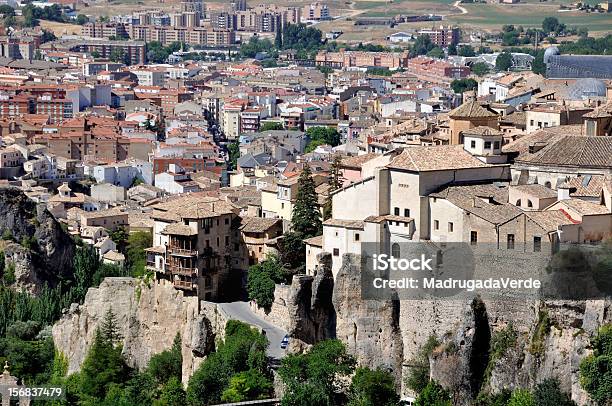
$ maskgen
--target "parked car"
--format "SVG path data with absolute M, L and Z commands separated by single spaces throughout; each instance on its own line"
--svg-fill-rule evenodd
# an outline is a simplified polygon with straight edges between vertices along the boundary
M 289 336 L 287 335 L 285 335 L 281 342 L 280 347 L 282 349 L 286 349 L 288 345 L 289 340 Z

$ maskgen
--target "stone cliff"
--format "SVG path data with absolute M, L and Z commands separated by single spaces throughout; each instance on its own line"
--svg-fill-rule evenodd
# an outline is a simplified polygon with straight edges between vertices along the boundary
M 215 304 L 202 302 L 198 311 L 198 301 L 196 297 L 185 297 L 182 292 L 167 284 L 153 282 L 150 287 L 143 282 L 133 278 L 106 278 L 98 288 L 90 288 L 82 305 L 73 304 L 67 312 L 53 327 L 53 338 L 56 346 L 67 358 L 69 363 L 68 372 L 72 373 L 78 371 L 93 340 L 95 330 L 110 307 L 115 314 L 123 341 L 123 352 L 129 365 L 138 368 L 145 368 L 152 355 L 170 348 L 177 333 L 182 337 L 183 371 L 183 381 L 186 382 L 207 354 L 214 348 L 215 338 L 223 335 L 226 320 Z
M 569 393 L 578 404 L 588 404 L 588 397 L 579 384 L 578 367 L 580 360 L 589 354 L 589 338 L 601 325 L 612 321 L 612 304 L 611 300 L 565 301 L 550 301 L 542 302 L 534 300 L 465 298 L 461 300 L 447 299 L 384 301 L 364 300 L 361 295 L 360 256 L 351 254 L 343 256 L 343 264 L 335 280 L 327 280 L 327 257 L 321 253 L 318 275 L 314 277 L 305 276 L 295 277 L 291 286 L 277 287 L 273 309 L 266 317 L 272 322 L 285 326 L 299 344 L 312 344 L 320 339 L 336 337 L 344 342 L 362 365 L 384 368 L 393 372 L 403 393 L 411 393 L 404 383 L 418 351 L 431 335 L 441 342 L 430 357 L 431 376 L 453 392 L 455 405 L 470 405 L 480 392 L 496 393 L 504 389 L 531 388 L 546 378 L 553 377 L 558 379 L 563 390 Z M 517 340 L 499 359 L 489 359 L 491 337 L 510 325 L 516 330 Z M 332 291 L 331 307 L 326 296 Z M 296 345 L 291 350 L 300 350 L 304 346 Z M 323 284 L 314 283 L 317 279 L 327 281 Z
M 15 287 L 36 294 L 45 282 L 53 287 L 59 280 L 69 277 L 72 271 L 72 260 L 74 255 L 75 245 L 71 238 L 43 205 L 38 205 L 29 199 L 20 190 L 10 187 L 0 188 L 0 232 L 5 238 L 3 250 L 8 261 L 15 264 Z

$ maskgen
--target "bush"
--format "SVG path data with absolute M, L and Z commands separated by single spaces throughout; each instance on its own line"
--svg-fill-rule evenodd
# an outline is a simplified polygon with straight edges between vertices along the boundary
M 600 404 L 605 405 L 612 401 L 612 324 L 608 324 L 601 327 L 592 341 L 593 353 L 581 361 L 580 366 L 580 381 L 581 385 L 589 394 L 593 400 Z
M 430 336 L 424 345 L 420 349 L 415 359 L 410 362 L 413 366 L 409 374 L 406 379 L 406 384 L 409 388 L 418 393 L 422 391 L 428 385 L 430 372 L 429 361 L 429 357 L 433 351 L 440 343 L 434 336 Z
M 558 380 L 554 379 L 547 379 L 536 386 L 534 393 L 534 401 L 537 406 L 574 406 L 576 405 L 569 397 L 566 393 L 561 392 Z
M 420 392 L 415 401 L 414 406 L 451 406 L 451 397 L 450 393 L 435 381 L 429 381 L 425 388 Z

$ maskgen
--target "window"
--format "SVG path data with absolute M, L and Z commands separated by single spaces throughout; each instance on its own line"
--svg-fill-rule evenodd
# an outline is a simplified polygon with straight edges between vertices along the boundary
M 454 230 L 454 224 L 451 222 L 449 222 L 448 225 L 448 232 L 453 232 Z
M 400 214 L 400 209 L 399 207 L 395 207 L 394 210 L 394 215 L 399 216 Z
M 508 234 L 507 237 L 507 249 L 514 249 L 515 245 L 515 238 L 514 234 Z
M 333 251 L 333 256 L 339 256 L 339 250 L 338 248 L 334 248 Z
M 515 205 L 518 207 L 521 207 L 521 199 L 519 199 L 517 200 Z
M 410 217 L 410 210 L 408 209 L 404 209 L 404 217 Z
M 438 220 L 434 220 L 434 230 L 439 230 L 439 222 Z
M 470 244 L 472 245 L 476 245 L 477 243 L 478 236 L 477 235 L 477 231 L 471 231 L 470 234 Z
M 527 202 L 527 207 L 532 208 L 533 206 L 533 204 L 531 200 L 529 198 Z
M 487 149 L 491 149 L 491 142 L 489 141 L 485 141 L 484 144 L 484 148 Z
M 474 140 L 472 140 L 470 144 L 470 146 L 472 149 L 476 148 L 476 141 Z
M 227 226 L 229 223 L 229 218 L 225 218 L 224 222 Z
M 355 233 L 354 240 L 356 241 L 360 241 L 360 235 L 359 233 Z
M 500 143 L 499 141 L 495 141 L 494 144 L 494 149 L 499 149 L 500 147 Z
M 401 254 L 400 251 L 400 247 L 398 243 L 393 243 L 392 246 L 392 254 L 391 252 L 392 257 L 399 258 Z
M 541 250 L 541 244 L 542 240 L 540 236 L 534 236 L 533 242 L 534 244 L 534 252 L 540 252 Z

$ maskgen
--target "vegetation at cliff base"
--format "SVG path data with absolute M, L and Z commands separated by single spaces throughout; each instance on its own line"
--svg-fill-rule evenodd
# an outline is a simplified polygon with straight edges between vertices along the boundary
M 598 405 L 607 405 L 612 403 L 612 324 L 606 324 L 600 328 L 598 332 L 591 342 L 593 349 L 593 353 L 581 361 L 580 366 L 580 381 L 581 385 Z
M 272 377 L 267 365 L 266 350 L 269 344 L 267 338 L 257 330 L 239 321 L 231 320 L 226 324 L 224 341 L 218 344 L 216 351 L 210 354 L 190 378 L 187 390 L 187 403 L 194 406 L 218 403 L 225 399 L 234 402 L 267 398 L 272 395 Z

